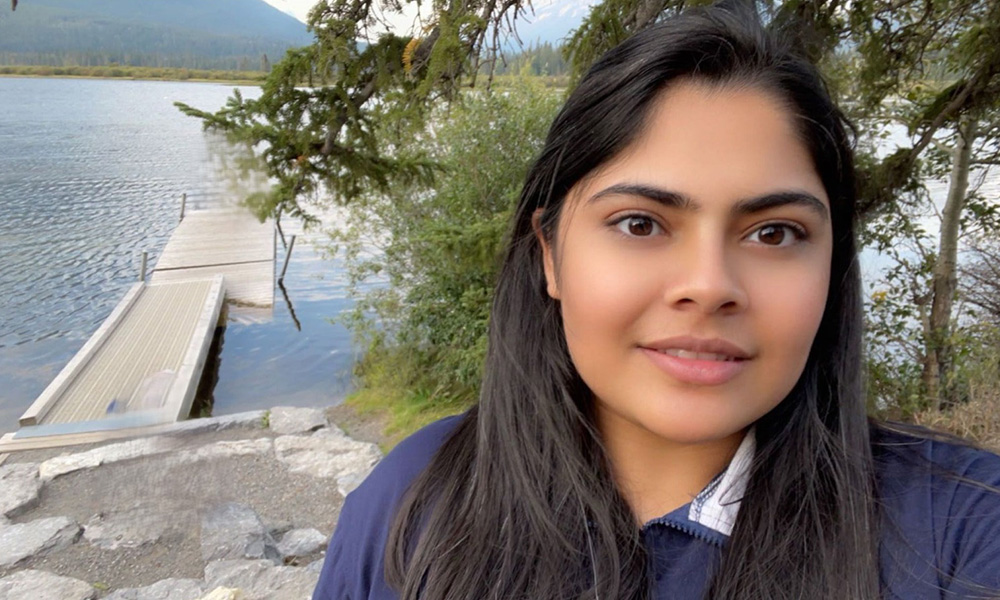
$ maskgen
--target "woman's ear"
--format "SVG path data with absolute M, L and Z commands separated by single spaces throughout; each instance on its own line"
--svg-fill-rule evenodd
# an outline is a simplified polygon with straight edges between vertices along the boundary
M 551 247 L 541 227 L 540 222 L 544 209 L 539 208 L 535 210 L 532 216 L 532 228 L 542 250 L 543 258 L 543 266 L 547 284 L 547 292 L 550 297 L 559 301 L 560 297 L 553 256 Z

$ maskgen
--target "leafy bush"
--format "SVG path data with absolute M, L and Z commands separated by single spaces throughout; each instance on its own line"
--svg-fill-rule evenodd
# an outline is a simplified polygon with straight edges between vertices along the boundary
M 459 411 L 476 400 L 486 348 L 486 332 L 493 289 L 510 217 L 531 159 L 538 151 L 561 99 L 558 93 L 525 82 L 494 93 L 470 92 L 456 105 L 431 117 L 428 129 L 415 133 L 399 126 L 379 132 L 386 145 L 400 158 L 430 161 L 438 165 L 434 183 L 402 185 L 385 194 L 373 194 L 349 204 L 346 224 L 332 234 L 332 249 L 343 252 L 357 305 L 346 321 L 365 353 L 355 368 L 361 390 L 348 401 L 362 409 L 387 410 L 394 415 L 389 428 L 401 435 L 441 415 Z
M 943 430 L 972 440 L 996 452 L 1000 452 L 1000 389 L 996 386 L 1000 378 L 1000 334 L 994 329 L 992 333 L 992 344 L 982 344 L 974 355 L 966 356 L 962 363 L 962 381 L 965 401 L 941 411 L 929 410 L 915 414 L 913 419 L 916 423 Z

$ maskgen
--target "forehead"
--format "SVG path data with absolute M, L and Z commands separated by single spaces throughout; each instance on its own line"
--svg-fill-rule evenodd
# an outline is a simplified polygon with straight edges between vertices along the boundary
M 615 183 L 649 184 L 690 197 L 698 205 L 731 204 L 745 198 L 773 192 L 795 190 L 811 193 L 828 205 L 827 195 L 808 151 L 787 108 L 773 94 L 751 86 L 720 86 L 688 81 L 671 86 L 654 101 L 639 137 L 624 151 L 582 181 L 576 191 L 588 195 Z

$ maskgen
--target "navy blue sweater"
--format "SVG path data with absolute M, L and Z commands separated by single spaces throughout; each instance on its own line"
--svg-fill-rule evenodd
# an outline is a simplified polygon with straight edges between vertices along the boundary
M 880 559 L 884 598 L 906 600 L 976 598 L 1000 598 L 1000 495 L 980 486 L 963 483 L 947 473 L 1000 488 L 1000 456 L 966 447 L 881 431 L 873 440 L 881 511 L 886 517 Z M 398 596 L 384 581 L 384 557 L 388 531 L 398 506 L 410 482 L 422 471 L 461 417 L 450 417 L 426 427 L 398 445 L 377 467 L 359 488 L 346 497 L 313 600 L 397 600 Z M 724 481 L 725 471 L 689 504 L 644 525 L 641 535 L 651 557 L 650 572 L 655 599 L 701 600 L 726 544 L 734 515 L 717 514 L 708 519 L 701 514 L 721 505 L 712 496 Z M 731 476 L 738 458 L 752 456 L 752 444 L 744 443 L 727 470 Z

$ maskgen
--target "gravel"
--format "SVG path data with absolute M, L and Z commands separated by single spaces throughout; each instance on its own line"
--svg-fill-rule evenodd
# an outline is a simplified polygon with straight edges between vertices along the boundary
M 0 569 L 0 578 L 28 567 L 86 581 L 97 588 L 99 598 L 117 589 L 144 586 L 169 578 L 203 579 L 205 566 L 201 556 L 200 517 L 191 518 L 222 502 L 236 502 L 250 506 L 267 526 L 280 529 L 315 528 L 328 537 L 332 532 L 343 500 L 332 478 L 323 479 L 291 473 L 272 454 L 239 456 L 183 464 L 171 463 L 167 453 L 70 473 L 48 482 L 43 488 L 37 505 L 9 520 L 15 524 L 48 517 L 65 516 L 85 525 L 96 516 L 147 509 L 178 517 L 157 542 L 106 551 L 83 540 L 57 553 L 28 559 L 14 568 Z M 381 424 L 374 419 L 357 417 L 349 408 L 335 407 L 326 413 L 355 439 L 381 443 Z M 184 437 L 183 451 L 219 441 L 255 439 L 263 436 L 276 437 L 273 431 L 256 428 L 239 428 Z M 41 461 L 66 452 L 83 452 L 86 446 L 11 454 L 6 464 Z M 304 565 L 316 560 L 315 556 L 302 560 Z

